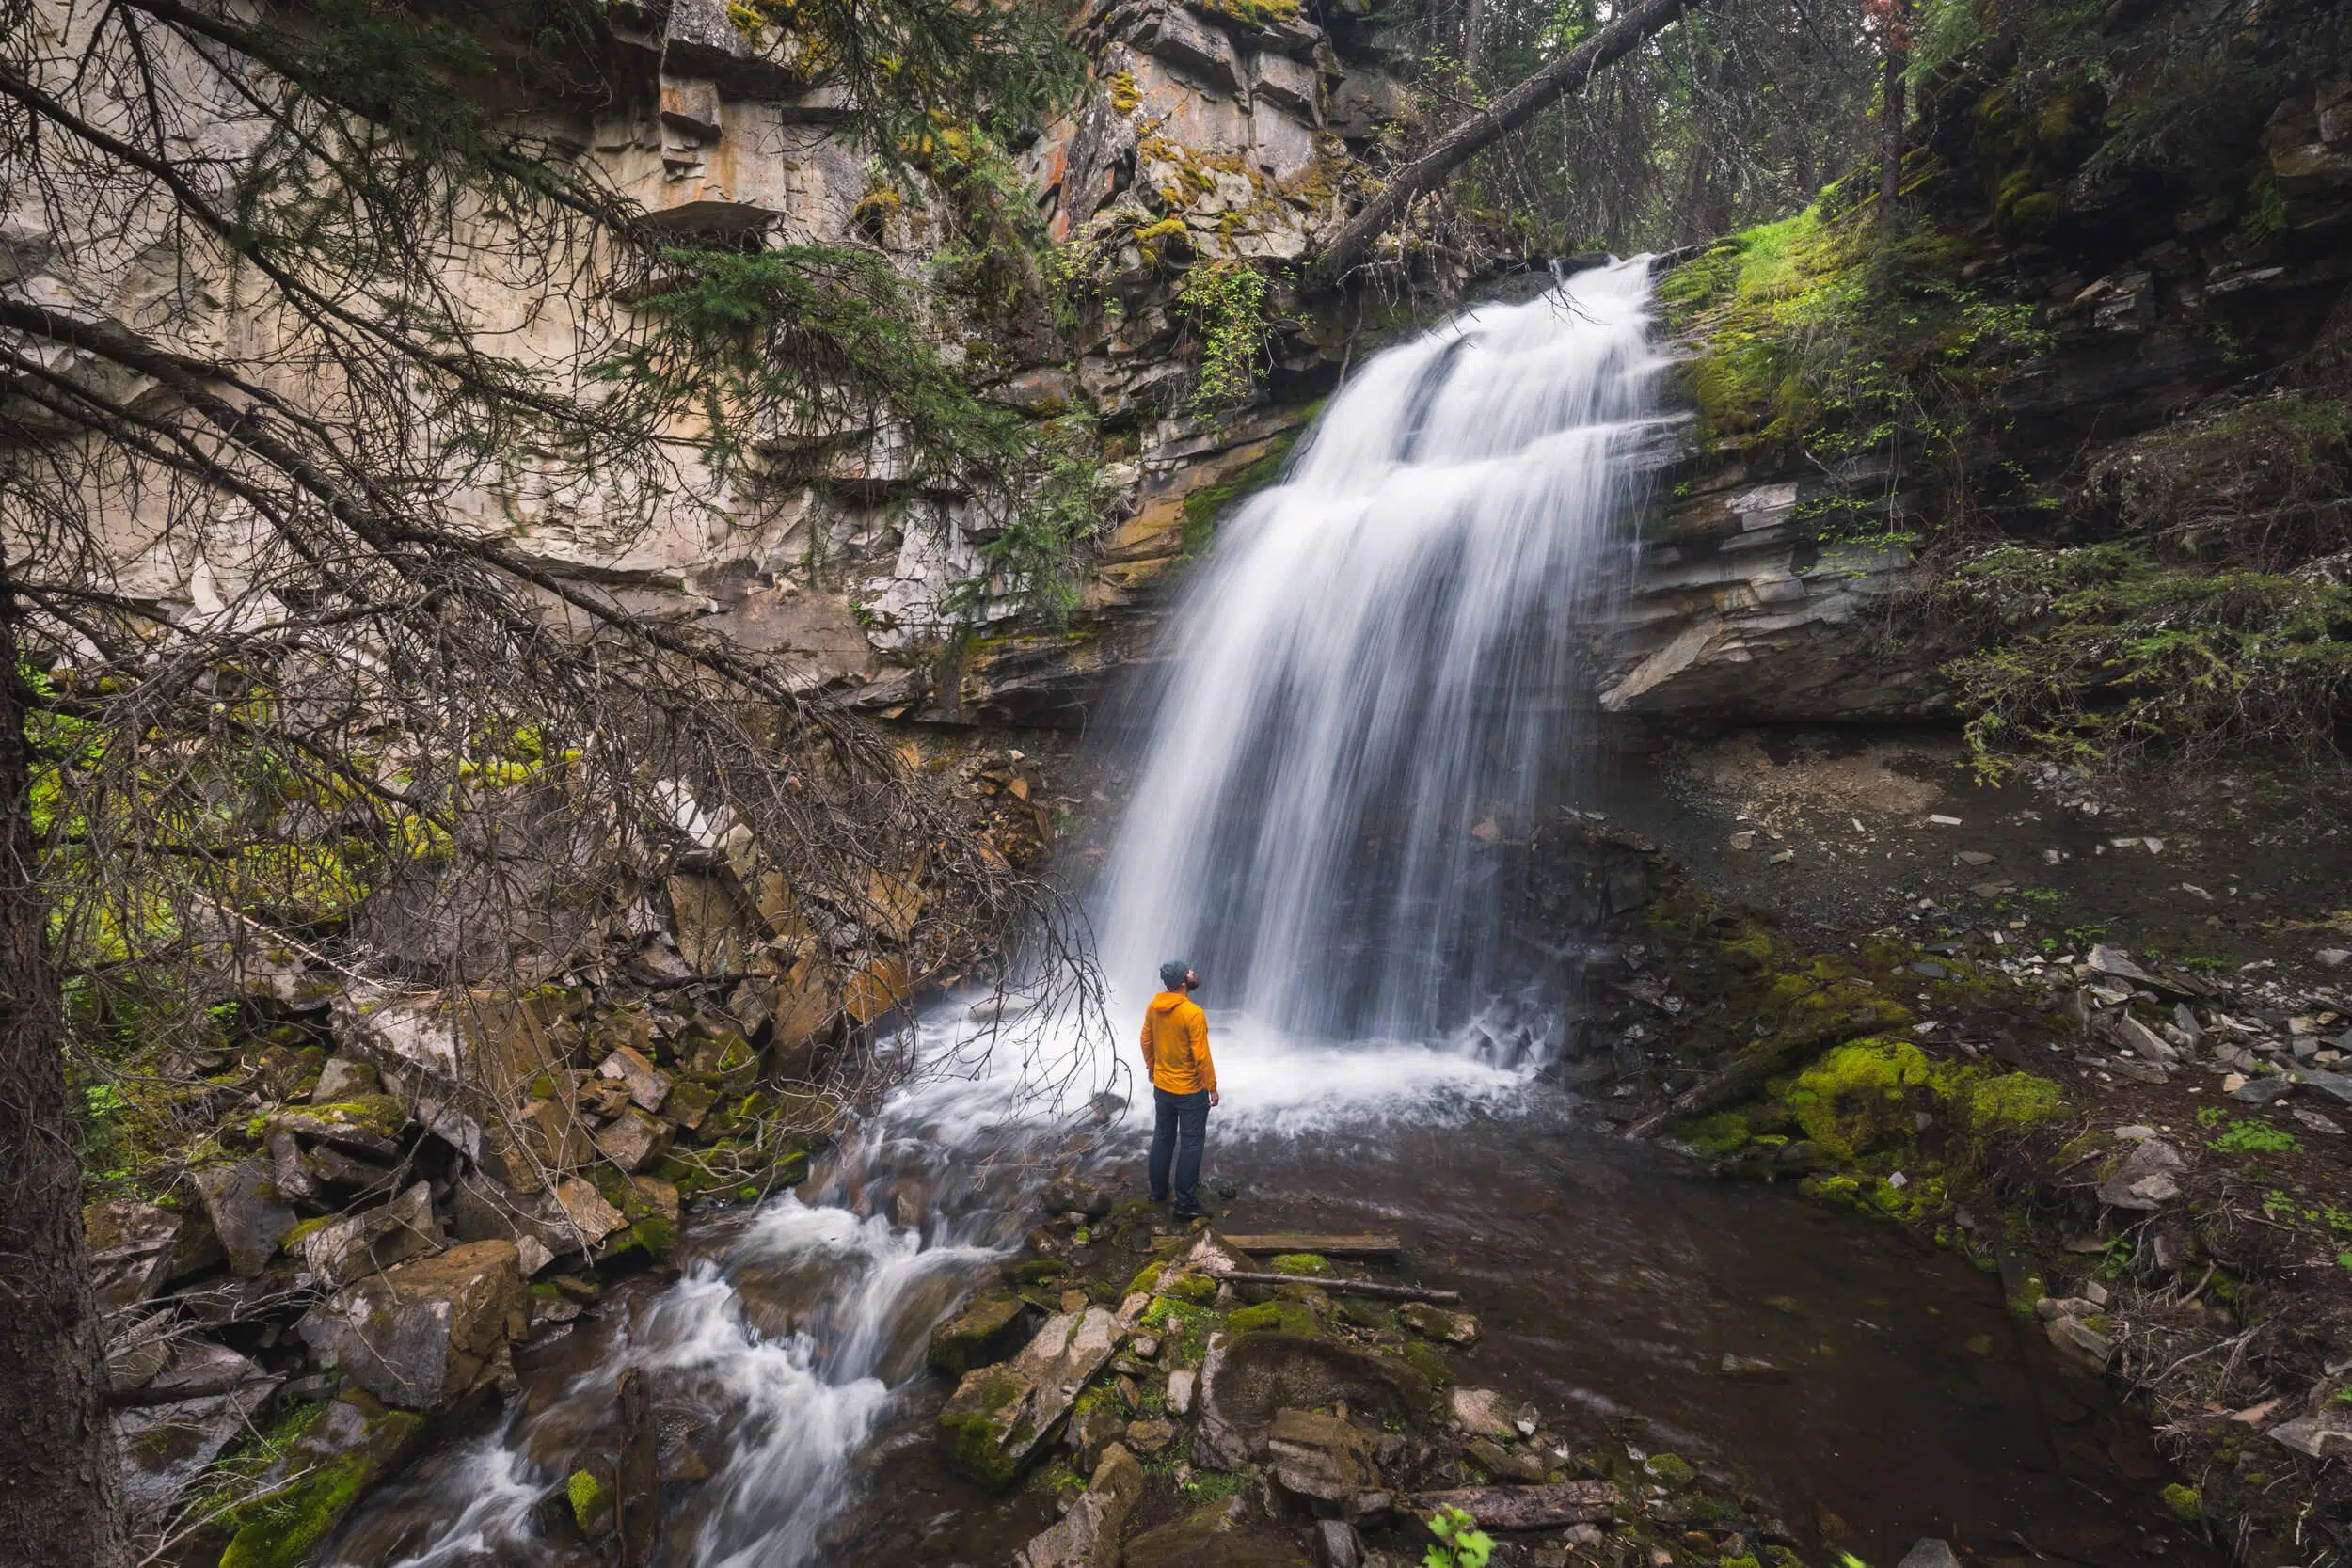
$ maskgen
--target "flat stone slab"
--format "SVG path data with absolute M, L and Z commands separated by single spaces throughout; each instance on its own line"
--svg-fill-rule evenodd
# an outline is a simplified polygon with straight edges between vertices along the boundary
M 224 1391 L 172 1402 L 125 1408 L 113 1418 L 121 1460 L 125 1506 L 133 1521 L 145 1528 L 160 1524 L 223 1450 L 250 1429 L 253 1418 L 280 1380 L 264 1377 Z
M 1455 1489 L 1419 1495 L 1417 1501 L 1431 1512 L 1447 1506 L 1470 1513 L 1482 1528 L 1506 1531 L 1537 1529 L 1610 1521 L 1621 1497 L 1617 1487 L 1607 1481 L 1581 1481 L 1542 1485 L 1503 1485 Z
M 1427 1378 L 1404 1361 L 1326 1340 L 1270 1332 L 1214 1338 L 1201 1369 L 1195 1402 L 1200 1411 L 1194 1451 L 1196 1460 L 1232 1470 L 1256 1459 L 1263 1453 L 1278 1409 L 1314 1410 L 1344 1398 L 1351 1410 L 1382 1418 L 1394 1417 L 1409 1424 L 1427 1418 L 1436 1399 Z

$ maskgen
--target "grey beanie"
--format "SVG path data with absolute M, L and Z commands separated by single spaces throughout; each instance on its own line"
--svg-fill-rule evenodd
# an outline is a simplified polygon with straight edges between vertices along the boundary
M 1171 991 L 1182 990 L 1190 972 L 1190 964 L 1180 960 L 1171 960 L 1161 964 L 1159 971 L 1159 976 L 1164 990 Z

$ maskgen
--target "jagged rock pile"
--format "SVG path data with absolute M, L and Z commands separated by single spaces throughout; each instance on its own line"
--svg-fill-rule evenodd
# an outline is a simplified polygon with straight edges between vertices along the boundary
M 545 989 L 528 998 L 400 994 L 354 985 L 314 1020 L 313 1044 L 271 1046 L 198 1088 L 218 1124 L 152 1193 L 93 1204 L 85 1224 L 110 1338 L 110 1369 L 134 1515 L 151 1528 L 193 1505 L 245 1552 L 285 1548 L 286 1518 L 301 1513 L 300 1545 L 323 1537 L 370 1481 L 404 1462 L 426 1414 L 512 1389 L 514 1348 L 580 1316 L 610 1276 L 667 1259 L 688 1204 L 754 1199 L 803 1169 L 808 1140 L 829 1129 L 837 1107 L 804 1078 L 840 999 L 821 1008 L 792 990 L 789 974 L 715 982 L 760 945 L 739 911 L 716 916 L 700 876 L 674 880 L 675 939 L 648 948 L 689 975 L 661 988 Z M 310 1470 L 333 1485 L 292 1504 L 226 1511 L 218 1504 Z M 236 1475 L 198 1485 L 224 1453 Z

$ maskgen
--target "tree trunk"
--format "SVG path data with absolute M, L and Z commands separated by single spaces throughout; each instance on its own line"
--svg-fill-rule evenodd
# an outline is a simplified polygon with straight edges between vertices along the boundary
M 45 1568 L 123 1568 L 129 1560 L 117 1452 L 107 1408 L 104 1347 L 86 1259 L 80 1169 L 64 1073 L 58 987 L 47 939 L 48 904 L 37 879 L 26 721 L 28 706 L 17 645 L 18 602 L 0 566 L 0 1563 L 40 1563 Z
M 1905 150 L 1906 78 L 1909 46 L 1907 28 L 1908 4 L 1898 0 L 1889 16 L 1887 44 L 1883 69 L 1882 142 L 1880 193 L 1880 220 L 1888 224 L 1894 220 L 1901 191 L 1901 166 Z
M 1464 0 L 1462 46 L 1465 73 L 1474 76 L 1480 65 L 1484 0 Z
M 1395 172 L 1384 186 L 1341 229 L 1313 266 L 1311 277 L 1332 283 L 1363 260 L 1373 241 L 1400 218 L 1414 200 L 1439 184 L 1478 151 L 1524 124 L 1564 94 L 1582 87 L 1599 69 L 1617 60 L 1701 0 L 1636 0 L 1635 4 L 1597 32 L 1558 56 L 1447 134 L 1416 159 Z

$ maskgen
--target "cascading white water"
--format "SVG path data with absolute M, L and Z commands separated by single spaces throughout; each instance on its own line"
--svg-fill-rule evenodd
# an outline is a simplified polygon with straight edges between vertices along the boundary
M 1562 736 L 1580 625 L 1652 432 L 1645 263 L 1588 271 L 1533 303 L 1482 309 L 1370 361 L 1324 415 L 1293 474 L 1227 525 L 1184 598 L 1099 913 L 1121 1051 L 1160 959 L 1182 955 L 1204 971 L 1219 1018 L 1220 1135 L 1359 1126 L 1378 1117 L 1502 1103 L 1526 1082 L 1512 1066 L 1427 1048 L 1486 998 L 1498 903 L 1486 848 L 1524 827 Z M 538 1513 L 582 1454 L 608 1449 L 616 1381 L 633 1368 L 650 1377 L 663 1418 L 701 1422 L 716 1472 L 667 1518 L 660 1563 L 694 1568 L 801 1568 L 824 1558 L 824 1528 L 846 1501 L 850 1469 L 898 1384 L 918 1370 L 924 1338 L 973 1276 L 1015 1243 L 1035 1170 L 1069 1126 L 1005 1063 L 994 1077 L 916 1084 L 879 1109 L 801 1198 L 774 1201 L 630 1318 L 597 1363 L 469 1448 L 430 1460 L 371 1507 L 338 1544 L 338 1568 L 459 1568 L 554 1560 Z M 926 1061 L 970 1060 L 961 1012 L 944 1009 L 908 1039 Z M 1101 1083 L 1106 1046 L 1064 1019 L 1039 1025 L 1086 1062 L 1077 1078 Z
M 1588 271 L 1529 304 L 1483 308 L 1371 361 L 1322 416 L 1292 473 L 1226 524 L 1180 604 L 1101 903 L 1104 960 L 1116 989 L 1132 994 L 1170 957 L 1191 961 L 1203 976 L 1203 998 L 1292 1038 L 1434 1040 L 1491 997 L 1497 895 L 1492 842 L 1518 834 L 1559 759 L 1582 625 L 1642 467 L 1627 457 L 1654 434 L 1645 261 Z
M 632 1369 L 647 1376 L 660 1418 L 699 1427 L 693 1448 L 715 1458 L 712 1477 L 666 1520 L 660 1562 L 682 1568 L 795 1568 L 822 1560 L 822 1531 L 849 1489 L 849 1470 L 898 1386 L 921 1369 L 929 1331 L 1014 1240 L 1029 1181 L 1015 1080 L 919 1085 L 893 1097 L 803 1189 L 763 1207 L 656 1298 L 638 1304 L 597 1361 L 555 1392 L 517 1406 L 496 1433 L 431 1459 L 380 1497 L 337 1545 L 337 1568 L 467 1568 L 554 1560 L 539 1510 L 576 1463 L 612 1450 L 618 1381 Z

